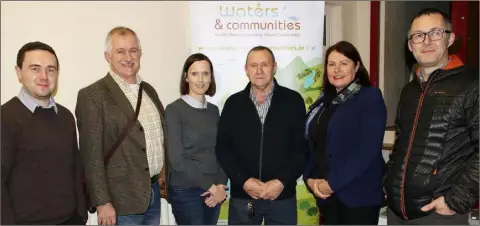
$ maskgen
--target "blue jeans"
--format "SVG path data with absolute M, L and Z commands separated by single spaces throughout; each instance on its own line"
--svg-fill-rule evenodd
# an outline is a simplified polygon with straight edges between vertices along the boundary
M 205 197 L 199 196 L 206 191 L 200 188 L 181 188 L 173 186 L 169 186 L 169 193 L 171 201 L 172 211 L 176 221 L 177 225 L 216 225 L 219 217 L 221 204 L 219 204 L 213 208 L 208 207 L 205 203 Z
M 142 214 L 137 214 L 125 215 L 117 216 L 117 225 L 160 225 L 161 198 L 160 191 L 160 186 L 158 182 L 152 185 L 152 194 L 151 198 L 150 203 L 146 212 Z

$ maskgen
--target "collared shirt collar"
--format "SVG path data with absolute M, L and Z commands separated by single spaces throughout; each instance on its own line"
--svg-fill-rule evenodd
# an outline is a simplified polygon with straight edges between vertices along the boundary
M 22 103 L 33 113 L 38 106 L 40 106 L 30 94 L 26 91 L 24 87 L 22 87 L 19 94 L 17 96 Z M 54 107 L 55 112 L 58 114 L 58 109 L 54 100 L 53 96 L 51 96 L 48 103 L 47 107 L 42 107 L 45 108 L 49 108 Z
M 203 104 L 201 102 L 194 98 L 188 95 L 182 95 L 181 97 L 186 103 L 195 108 L 206 109 L 208 105 L 208 103 L 206 99 Z
M 109 72 L 110 74 L 119 86 L 121 86 L 121 89 L 124 90 L 133 92 L 137 92 L 139 87 L 139 85 L 142 81 L 141 77 L 137 74 L 136 77 L 136 84 L 132 84 L 128 83 L 121 77 L 117 74 L 111 70 Z
M 421 69 L 419 66 L 418 72 L 418 76 L 423 86 L 427 81 L 423 76 L 423 74 Z M 444 69 L 445 66 L 448 65 L 451 60 L 450 57 L 449 59 L 445 64 L 440 67 L 442 69 Z
M 266 100 L 271 100 L 271 99 L 273 95 L 273 91 L 275 88 L 276 84 L 274 83 L 271 90 L 266 94 Z M 251 86 L 250 89 L 250 98 L 256 102 L 257 102 L 257 99 L 253 89 L 253 86 Z

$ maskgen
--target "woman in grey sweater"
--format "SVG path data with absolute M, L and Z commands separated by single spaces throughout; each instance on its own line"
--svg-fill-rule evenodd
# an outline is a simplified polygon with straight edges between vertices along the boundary
M 217 125 L 219 120 L 219 112 L 218 107 L 206 101 L 205 95 L 214 96 L 216 88 L 213 72 L 213 66 L 209 58 L 199 52 L 188 57 L 184 65 L 180 83 L 180 92 L 182 97 L 167 106 L 165 112 L 168 131 L 168 159 L 171 166 L 169 192 L 173 215 L 178 225 L 217 225 L 221 204 L 227 198 L 226 189 L 227 177 L 216 160 L 215 148 L 216 142 Z

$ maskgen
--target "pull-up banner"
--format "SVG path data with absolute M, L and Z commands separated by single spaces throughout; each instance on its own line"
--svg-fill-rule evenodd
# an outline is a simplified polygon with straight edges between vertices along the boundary
M 300 93 L 304 99 L 306 108 L 320 95 L 323 67 L 322 63 L 324 31 L 324 2 L 318 1 L 289 2 L 285 1 L 191 1 L 190 6 L 190 21 L 191 53 L 202 52 L 212 60 L 217 88 L 217 94 L 208 100 L 218 106 L 221 111 L 226 100 L 229 96 L 243 89 L 249 81 L 244 69 L 247 54 L 250 49 L 258 45 L 266 46 L 272 49 L 277 62 L 277 70 L 275 77 L 280 84 Z M 297 190 L 298 224 L 318 224 L 319 214 L 313 197 L 306 189 L 303 181 L 299 178 Z M 228 201 L 222 205 L 219 224 L 227 224 L 228 214 Z

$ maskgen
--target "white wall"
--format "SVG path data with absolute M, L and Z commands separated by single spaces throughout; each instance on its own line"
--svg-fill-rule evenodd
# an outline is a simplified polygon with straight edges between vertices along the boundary
M 103 54 L 105 37 L 109 30 L 118 25 L 128 26 L 136 31 L 141 41 L 143 52 L 140 74 L 144 79 L 155 87 L 164 105 L 168 104 L 179 97 L 178 85 L 180 74 L 184 61 L 189 53 L 188 1 L 170 2 L 158 2 L 154 1 L 144 2 L 92 2 L 88 1 L 76 2 L 1 2 L 1 104 L 18 94 L 20 86 L 17 80 L 14 69 L 16 62 L 16 55 L 21 46 L 30 41 L 42 41 L 52 46 L 59 57 L 60 67 L 59 88 L 55 99 L 73 112 L 75 105 L 78 90 L 106 75 L 109 68 Z
M 367 71 L 370 71 L 370 1 L 326 1 L 327 21 L 330 20 L 330 24 L 327 27 L 327 34 L 330 38 L 330 46 L 341 40 L 349 41 L 358 49 Z
M 327 26 L 327 35 L 330 39 L 330 45 L 332 45 L 339 41 L 344 40 L 352 43 L 358 50 L 367 70 L 370 71 L 370 1 L 326 1 L 326 9 L 327 21 L 331 21 Z

